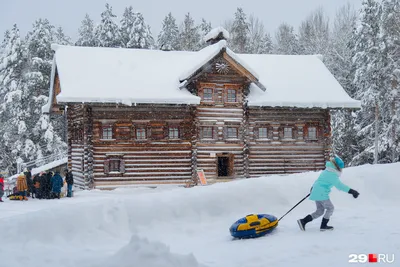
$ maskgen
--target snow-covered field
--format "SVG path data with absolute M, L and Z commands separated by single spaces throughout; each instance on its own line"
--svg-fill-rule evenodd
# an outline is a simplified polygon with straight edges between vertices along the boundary
M 314 210 L 314 203 L 307 200 L 286 216 L 272 234 L 257 239 L 245 240 L 232 240 L 228 229 L 234 221 L 250 213 L 267 213 L 280 217 L 308 193 L 313 182 L 318 176 L 318 172 L 250 179 L 195 188 L 119 189 L 112 191 L 93 191 L 77 192 L 73 199 L 50 200 L 8 201 L 0 204 L 0 266 L 59 267 L 69 266 L 90 267 L 192 267 L 196 266 L 223 267 L 263 267 L 267 266 L 282 267 L 298 266 L 311 267 L 336 267 L 349 265 L 349 254 L 356 253 L 394 253 L 397 257 L 392 266 L 400 266 L 400 163 L 374 166 L 369 165 L 345 169 L 341 180 L 361 193 L 358 199 L 334 189 L 331 198 L 336 208 L 330 223 L 336 229 L 331 232 L 319 232 L 320 219 L 307 225 L 308 232 L 300 232 L 296 220 Z

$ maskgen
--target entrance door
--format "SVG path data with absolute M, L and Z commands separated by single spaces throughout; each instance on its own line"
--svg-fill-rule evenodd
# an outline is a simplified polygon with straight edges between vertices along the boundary
M 227 155 L 223 154 L 221 155 L 217 155 L 218 159 L 218 165 L 217 167 L 218 177 L 228 177 L 233 175 L 233 164 L 234 160 L 233 155 Z
M 218 157 L 218 177 L 227 177 L 229 172 L 229 158 L 227 157 Z

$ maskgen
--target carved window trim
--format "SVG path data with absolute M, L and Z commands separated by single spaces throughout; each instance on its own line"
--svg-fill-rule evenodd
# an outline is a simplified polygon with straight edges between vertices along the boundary
M 124 174 L 125 172 L 125 162 L 124 155 L 106 155 L 106 158 L 104 162 L 104 174 L 109 175 L 117 175 Z M 117 169 L 114 168 L 117 166 Z
M 317 123 L 308 123 L 304 128 L 304 132 L 303 134 L 304 138 L 306 141 L 315 142 L 319 141 L 322 135 L 322 127 Z M 315 129 L 315 138 L 310 138 L 310 129 Z

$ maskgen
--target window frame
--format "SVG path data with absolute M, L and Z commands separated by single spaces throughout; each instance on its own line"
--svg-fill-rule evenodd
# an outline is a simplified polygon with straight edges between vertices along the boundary
M 140 141 L 146 141 L 148 139 L 147 128 L 148 127 L 140 125 L 135 127 L 135 140 Z M 137 131 L 142 130 L 144 131 L 140 133 L 144 133 L 144 138 L 137 138 L 139 137 L 139 132 Z
M 239 127 L 235 126 L 237 127 L 233 126 L 230 125 L 226 127 L 226 134 L 225 139 L 230 140 L 235 139 L 233 140 L 239 139 Z M 236 133 L 235 137 L 230 136 L 230 134 L 229 130 L 233 130 L 231 129 L 235 129 L 235 133 Z
M 114 137 L 114 129 L 113 125 L 102 125 L 101 128 L 101 140 L 115 140 Z M 106 129 L 110 129 L 111 134 L 110 138 L 105 138 L 104 131 Z
M 180 131 L 180 127 L 175 125 L 172 125 L 168 127 L 168 139 L 173 140 L 180 139 L 180 135 L 181 135 Z M 177 136 L 171 137 L 171 130 L 176 130 Z
M 318 127 L 313 125 L 312 126 L 308 126 L 307 129 L 307 140 L 313 141 L 318 140 Z M 310 129 L 314 129 L 315 130 L 314 134 L 315 132 L 315 135 L 312 139 L 310 136 Z
M 112 173 L 119 173 L 121 170 L 121 159 L 114 158 L 110 158 L 109 161 L 109 172 Z M 117 167 L 118 168 L 114 169 L 111 167 L 116 167 L 112 165 L 117 163 Z
M 202 88 L 202 101 L 207 102 L 214 102 L 214 88 L 212 88 L 208 86 L 209 87 L 206 87 Z M 206 100 L 205 95 L 205 90 L 211 90 L 211 99 L 207 98 Z
M 212 140 L 214 139 L 214 127 L 212 126 L 202 126 L 201 129 L 201 139 L 205 139 Z M 211 130 L 211 137 L 205 137 L 204 132 L 206 131 L 204 131 L 206 128 L 210 128 Z
M 260 139 L 265 140 L 270 138 L 268 138 L 269 130 L 267 126 L 261 126 L 257 128 L 258 134 L 257 136 L 259 137 L 256 139 Z M 261 136 L 261 132 L 260 131 L 261 129 L 265 129 L 265 136 Z
M 237 103 L 238 101 L 238 90 L 236 89 L 231 88 L 227 88 L 226 91 L 227 96 L 226 97 L 226 103 Z M 230 101 L 230 91 L 234 91 L 235 92 L 234 95 L 235 96 L 234 101 Z
M 284 126 L 283 129 L 283 134 L 282 139 L 287 140 L 293 140 L 294 138 L 293 127 L 289 126 Z M 286 129 L 290 129 L 291 136 L 289 137 L 286 136 Z

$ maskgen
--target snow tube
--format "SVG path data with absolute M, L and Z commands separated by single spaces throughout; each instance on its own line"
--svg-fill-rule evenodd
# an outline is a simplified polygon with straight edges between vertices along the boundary
M 8 197 L 10 200 L 28 200 L 28 198 L 23 196 L 16 195 L 13 195 Z
M 278 220 L 275 216 L 267 214 L 251 214 L 240 219 L 233 224 L 230 228 L 230 232 L 233 237 L 242 239 L 247 238 L 255 238 L 263 236 L 271 232 L 276 228 L 278 224 Z

